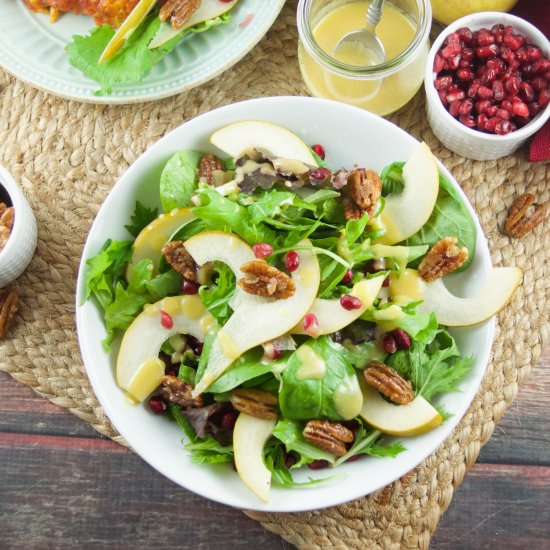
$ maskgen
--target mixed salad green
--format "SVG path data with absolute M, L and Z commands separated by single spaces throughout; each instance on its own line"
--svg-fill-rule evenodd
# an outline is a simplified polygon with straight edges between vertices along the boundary
M 396 246 L 376 247 L 385 228 L 378 222 L 387 196 L 400 193 L 403 187 L 403 162 L 396 162 L 381 170 L 382 192 L 375 208 L 356 219 L 346 219 L 344 196 L 350 172 L 345 169 L 334 170 L 312 151 L 316 164 L 297 174 L 264 151 L 249 151 L 238 158 L 226 158 L 211 175 L 203 176 L 204 151 L 182 150 L 167 161 L 158 184 L 163 213 L 138 202 L 128 225 L 128 240 L 108 240 L 97 255 L 86 261 L 86 300 L 93 296 L 103 311 L 107 335 L 102 345 L 108 352 L 114 339 L 128 329 L 147 306 L 167 297 L 196 294 L 215 322 L 203 341 L 189 334 L 176 334 L 164 340 L 159 354 L 167 377 L 185 382 L 183 387 L 194 388 L 208 370 L 210 355 L 218 334 L 233 314 L 232 299 L 239 288 L 238 276 L 226 263 L 215 261 L 199 268 L 199 282 L 187 280 L 164 256 L 148 257 L 135 261 L 135 239 L 161 217 L 188 209 L 190 217 L 168 236 L 167 242 L 186 242 L 190 237 L 213 231 L 230 233 L 261 252 L 260 260 L 291 276 L 287 259 L 290 252 L 311 251 L 319 262 L 320 280 L 316 299 L 338 300 L 351 294 L 356 284 L 378 278 L 382 281 L 397 280 L 408 270 L 417 266 L 430 247 L 442 238 L 453 234 L 468 249 L 470 262 L 475 253 L 475 225 L 458 194 L 442 174 L 439 178 L 440 188 L 432 215 L 418 232 Z M 276 485 L 289 487 L 305 484 L 293 480 L 292 471 L 306 464 L 313 469 L 340 464 L 363 455 L 392 458 L 405 449 L 403 443 L 389 439 L 356 409 L 351 418 L 344 415 L 337 393 L 348 380 L 364 380 L 363 372 L 374 361 L 387 365 L 411 385 L 414 396 L 432 403 L 437 394 L 454 391 L 472 364 L 472 357 L 462 357 L 451 334 L 438 321 L 434 313 L 419 311 L 421 299 L 397 300 L 384 284 L 367 309 L 351 323 L 330 334 L 317 334 L 308 328 L 256 346 L 240 355 L 211 383 L 192 406 L 189 395 L 182 400 L 162 386 L 147 399 L 153 411 L 167 415 L 177 422 L 185 434 L 185 446 L 196 463 L 232 462 L 235 458 L 232 435 L 238 412 L 231 397 L 239 390 L 256 389 L 276 396 L 274 428 L 263 449 L 263 459 Z M 304 436 L 305 425 L 313 419 L 341 424 L 353 432 L 353 440 L 338 457 Z M 322 364 L 322 371 L 304 375 L 304 350 Z M 449 415 L 436 405 L 440 418 L 432 427 Z M 307 486 L 327 480 L 306 481 Z

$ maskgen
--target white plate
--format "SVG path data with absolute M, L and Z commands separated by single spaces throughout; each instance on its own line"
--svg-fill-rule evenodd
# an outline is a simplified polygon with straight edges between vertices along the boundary
M 160 472 L 182 486 L 208 498 L 236 507 L 267 511 L 291 512 L 325 507 L 361 497 L 386 485 L 408 472 L 435 450 L 461 419 L 475 394 L 487 365 L 494 333 L 494 319 L 477 326 L 453 331 L 462 354 L 476 356 L 471 372 L 461 385 L 461 392 L 446 394 L 439 400 L 454 416 L 437 429 L 415 438 L 401 438 L 408 450 L 394 459 L 369 457 L 340 466 L 336 471 L 347 473 L 346 479 L 307 489 L 291 489 L 273 488 L 269 504 L 263 504 L 244 486 L 230 465 L 194 465 L 181 444 L 182 435 L 178 426 L 150 413 L 144 406 L 128 406 L 114 379 L 115 356 L 103 353 L 101 342 L 105 334 L 102 316 L 94 301 L 80 305 L 84 290 L 84 261 L 98 252 L 107 238 L 128 239 L 124 224 L 129 223 L 136 199 L 151 204 L 159 204 L 157 183 L 161 171 L 169 157 L 178 150 L 188 148 L 217 152 L 209 143 L 209 136 L 216 130 L 232 122 L 247 119 L 261 119 L 282 125 L 294 131 L 310 144 L 322 143 L 327 151 L 327 162 L 333 167 L 360 165 L 379 170 L 393 161 L 406 160 L 417 144 L 414 138 L 388 121 L 355 107 L 317 98 L 281 97 L 253 100 L 226 106 L 197 117 L 172 131 L 141 156 L 119 180 L 102 206 L 92 227 L 83 254 L 77 288 L 77 327 L 83 359 L 95 392 L 111 421 L 136 452 Z M 477 253 L 469 269 L 456 277 L 453 285 L 467 295 L 481 284 L 491 265 L 487 242 L 477 221 Z M 305 480 L 309 476 L 322 477 L 335 472 L 330 470 L 314 471 L 305 468 L 296 478 Z M 456 186 L 474 218 L 475 213 L 450 173 L 440 163 L 440 169 Z
M 101 87 L 69 64 L 65 50 L 66 45 L 74 34 L 85 35 L 95 26 L 92 18 L 80 15 L 65 14 L 54 24 L 49 24 L 49 15 L 32 13 L 21 0 L 1 0 L 0 5 L 0 66 L 17 77 L 34 86 L 65 98 L 101 104 L 123 104 L 145 102 L 177 94 L 208 81 L 233 65 L 252 49 L 268 30 L 284 5 L 284 0 L 240 0 L 232 11 L 233 16 L 230 24 L 222 25 L 199 34 L 188 36 L 138 83 L 114 86 L 111 95 L 99 96 L 92 95 Z

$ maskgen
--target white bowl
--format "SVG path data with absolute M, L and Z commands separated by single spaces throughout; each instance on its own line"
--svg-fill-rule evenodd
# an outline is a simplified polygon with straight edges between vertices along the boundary
M 247 489 L 229 465 L 201 465 L 192 463 L 181 443 L 182 433 L 176 424 L 154 415 L 144 406 L 129 406 L 114 378 L 115 356 L 104 353 L 101 342 L 105 335 L 103 317 L 97 305 L 92 301 L 81 304 L 85 289 L 84 270 L 86 260 L 98 252 L 107 238 L 126 239 L 128 235 L 123 226 L 129 222 L 136 200 L 159 206 L 157 183 L 164 164 L 176 151 L 187 148 L 220 153 L 209 142 L 209 137 L 217 129 L 238 120 L 258 119 L 280 124 L 294 131 L 308 143 L 322 143 L 327 152 L 327 162 L 334 167 L 360 165 L 379 170 L 393 161 L 406 160 L 418 143 L 413 137 L 384 119 L 358 108 L 323 99 L 296 97 L 280 97 L 251 100 L 223 107 L 200 116 L 173 130 L 141 156 L 119 180 L 102 206 L 90 231 L 83 253 L 77 287 L 77 328 L 83 360 L 95 392 L 110 420 L 135 451 L 156 469 L 183 487 L 211 499 L 236 507 L 256 510 L 286 512 L 315 509 L 348 501 L 379 489 L 411 470 L 438 447 L 458 423 L 474 397 L 487 365 L 494 333 L 494 320 L 476 326 L 453 331 L 462 353 L 475 355 L 474 367 L 461 385 L 461 392 L 445 394 L 439 402 L 455 416 L 436 429 L 418 437 L 403 439 L 408 450 L 394 459 L 367 458 L 343 465 L 335 471 L 347 473 L 344 479 L 307 489 L 272 488 L 269 504 L 263 504 Z M 452 285 L 466 295 L 481 285 L 491 265 L 487 242 L 477 221 L 476 255 L 469 269 L 458 275 Z M 439 164 L 441 171 L 452 181 L 473 217 L 477 219 L 464 194 L 448 170 Z M 308 476 L 323 477 L 333 472 L 327 470 L 316 472 L 306 468 L 296 476 L 298 480 L 306 480 Z
M 547 57 L 550 57 L 550 42 L 535 26 L 520 18 L 510 14 L 498 12 L 481 12 L 466 16 L 454 22 L 443 31 L 433 44 L 428 57 L 424 82 L 427 99 L 427 110 L 429 122 L 436 137 L 450 150 L 464 157 L 479 160 L 487 160 L 500 158 L 511 154 L 525 142 L 532 135 L 543 126 L 550 116 L 550 104 L 545 107 L 529 124 L 515 131 L 505 135 L 488 134 L 467 127 L 449 114 L 442 103 L 433 84 L 436 74 L 433 70 L 434 59 L 444 40 L 451 33 L 462 27 L 467 27 L 474 31 L 484 27 L 489 29 L 495 24 L 512 25 L 516 31 L 526 36 L 529 42 L 539 46 Z
M 37 229 L 35 217 L 29 204 L 15 181 L 5 168 L 0 165 L 0 186 L 4 187 L 10 198 L 15 212 L 14 223 L 11 234 L 5 247 L 0 253 L 0 288 L 4 287 L 20 276 L 30 262 L 37 244 Z

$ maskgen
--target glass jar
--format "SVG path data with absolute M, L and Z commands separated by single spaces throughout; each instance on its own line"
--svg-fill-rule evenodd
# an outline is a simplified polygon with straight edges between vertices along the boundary
M 332 99 L 357 106 L 380 115 L 387 115 L 397 110 L 409 101 L 421 86 L 429 49 L 428 39 L 431 23 L 431 8 L 429 0 L 386 0 L 381 21 L 377 27 L 377 34 L 384 46 L 387 60 L 381 64 L 369 66 L 351 65 L 333 57 L 333 51 L 337 41 L 348 32 L 359 29 L 364 25 L 368 2 L 356 0 L 299 0 L 297 19 L 300 40 L 298 54 L 302 76 L 309 91 L 314 96 Z

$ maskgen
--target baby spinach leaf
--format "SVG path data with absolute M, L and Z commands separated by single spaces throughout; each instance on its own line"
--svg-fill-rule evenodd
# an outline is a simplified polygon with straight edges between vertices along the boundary
M 217 275 L 216 281 L 207 286 L 201 286 L 199 290 L 200 297 L 203 303 L 208 310 L 217 320 L 220 325 L 225 324 L 233 312 L 228 303 L 234 294 L 236 287 L 235 276 L 232 270 L 225 264 L 221 263 L 217 263 L 214 270 Z
M 323 336 L 315 340 L 309 340 L 301 346 L 290 357 L 286 368 L 282 374 L 282 385 L 279 395 L 279 402 L 282 413 L 285 418 L 296 420 L 305 420 L 313 418 L 326 418 L 332 420 L 342 420 L 341 407 L 339 400 L 334 397 L 349 386 L 352 392 L 355 384 L 358 390 L 358 383 L 354 369 L 344 353 L 342 346 L 333 342 L 328 336 Z
M 189 206 L 191 197 L 196 193 L 197 183 L 196 172 L 198 168 L 202 153 L 194 150 L 183 150 L 174 154 L 167 162 L 162 172 L 160 179 L 160 196 L 162 205 L 165 212 L 169 212 L 174 209 Z

